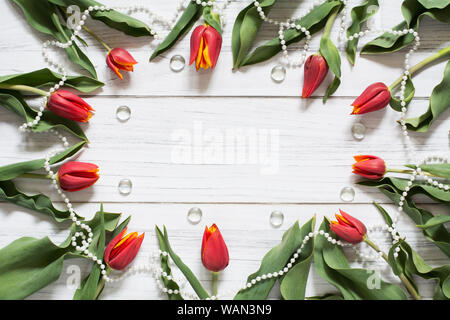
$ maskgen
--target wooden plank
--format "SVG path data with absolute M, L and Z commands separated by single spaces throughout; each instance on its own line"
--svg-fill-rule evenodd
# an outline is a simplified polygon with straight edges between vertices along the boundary
M 208 290 L 210 289 L 210 274 L 201 266 L 200 254 L 201 240 L 204 227 L 213 223 L 217 223 L 224 237 L 230 252 L 230 266 L 221 274 L 220 290 L 223 292 L 236 289 L 242 286 L 247 276 L 257 270 L 261 260 L 265 253 L 279 242 L 283 233 L 298 219 L 302 225 L 316 213 L 318 225 L 324 215 L 331 219 L 339 207 L 355 216 L 368 225 L 381 223 L 382 219 L 375 207 L 370 205 L 349 204 L 332 206 L 316 204 L 296 205 L 244 205 L 234 204 L 224 205 L 202 204 L 203 216 L 202 221 L 196 225 L 189 224 L 186 216 L 191 204 L 180 204 L 172 205 L 166 204 L 156 205 L 148 203 L 104 203 L 104 209 L 111 212 L 123 212 L 123 218 L 130 214 L 133 216 L 129 225 L 129 231 L 146 232 L 145 240 L 134 263 L 139 264 L 147 263 L 149 255 L 158 248 L 154 231 L 154 225 L 167 226 L 173 248 L 197 275 Z M 57 243 L 62 242 L 67 235 L 67 224 L 57 224 L 41 215 L 10 204 L 2 204 L 0 215 L 3 224 L 9 226 L 0 233 L 0 248 L 21 236 L 31 236 L 39 238 L 48 235 Z M 108 285 L 102 295 L 102 299 L 154 299 L 165 298 L 158 293 L 153 280 L 149 274 L 140 274 L 128 277 L 125 281 Z M 441 265 L 449 260 L 419 233 L 408 217 L 402 216 L 399 225 L 399 231 L 416 250 L 432 265 Z M 79 266 L 83 276 L 89 271 L 89 264 L 82 260 L 70 260 L 65 263 L 61 277 L 56 283 L 31 296 L 32 299 L 71 299 L 74 290 L 66 286 L 72 271 L 68 268 L 72 265 Z M 312 270 L 307 289 L 307 296 L 336 291 Z M 75 208 L 79 214 L 89 217 L 100 207 L 98 202 L 88 204 L 77 204 Z M 284 224 L 279 228 L 272 228 L 268 218 L 273 210 L 281 210 L 284 214 Z M 433 281 L 418 281 L 421 292 L 426 299 L 433 295 Z M 370 237 L 383 248 L 390 244 L 385 233 L 375 233 Z M 345 252 L 353 266 L 357 266 L 356 258 L 352 249 L 346 247 Z M 385 263 L 380 261 L 366 263 L 363 267 L 384 269 Z M 398 283 L 390 272 L 382 271 L 383 279 Z M 445 210 L 434 205 L 427 208 L 436 212 Z M 394 206 L 386 205 L 386 209 L 393 215 Z M 271 298 L 278 298 L 277 294 L 272 294 Z M 362 245 L 362 250 L 368 250 Z
M 214 72 L 203 70 L 195 73 L 195 68 L 186 66 L 184 70 L 178 73 L 172 72 L 169 67 L 169 60 L 175 54 L 181 54 L 188 62 L 189 56 L 189 37 L 186 37 L 171 50 L 153 62 L 148 64 L 150 53 L 155 44 L 148 45 L 150 39 L 128 37 L 107 28 L 97 21 L 90 21 L 89 25 L 112 46 L 128 48 L 139 63 L 134 73 L 125 75 L 125 80 L 118 79 L 106 65 L 104 49 L 97 43 L 86 37 L 90 47 L 83 48 L 96 66 L 100 79 L 106 83 L 105 87 L 94 94 L 103 95 L 188 96 L 300 96 L 301 87 L 303 82 L 303 68 L 288 69 L 284 83 L 274 83 L 270 77 L 271 68 L 280 62 L 281 54 L 267 62 L 232 72 L 231 39 L 232 22 L 237 13 L 248 1 L 232 4 L 228 13 L 228 25 L 225 31 L 222 52 L 219 62 Z M 0 74 L 8 74 L 29 71 L 41 68 L 45 65 L 40 52 L 40 43 L 49 38 L 32 30 L 14 5 L 8 2 L 2 5 L 6 11 L 4 20 L 0 22 L 0 27 L 10 36 L 0 44 L 0 61 L 8 61 L 13 54 L 17 63 L 1 64 Z M 342 67 L 343 81 L 335 96 L 356 97 L 371 83 L 381 81 L 389 85 L 401 74 L 405 51 L 398 53 L 379 56 L 370 56 L 358 58 L 355 67 L 351 67 L 342 52 L 343 65 Z M 422 44 L 418 53 L 411 57 L 411 65 L 423 59 L 438 49 L 450 45 L 450 35 L 447 25 L 425 18 L 421 25 Z M 415 78 L 416 96 L 425 97 L 429 95 L 432 87 L 440 81 L 445 63 L 440 63 L 429 68 Z M 396 21 L 400 21 L 399 1 L 384 1 L 380 26 L 389 27 Z M 287 17 L 297 4 L 280 1 L 278 11 L 274 9 L 273 14 L 277 17 Z M 262 43 L 277 34 L 277 30 L 264 23 L 258 43 Z M 160 0 L 154 8 L 161 9 L 161 14 L 172 11 L 173 3 L 167 4 Z M 327 85 L 333 80 L 330 73 L 323 86 L 316 92 L 316 96 L 322 96 Z M 320 37 L 314 37 L 310 47 L 310 54 L 317 51 Z M 298 55 L 300 44 L 291 49 L 292 56 Z M 66 56 L 57 50 L 56 57 L 62 61 Z M 71 67 L 72 72 L 80 72 L 75 68 Z M 331 36 L 336 40 L 336 32 Z M 369 39 L 360 42 L 366 43 Z
M 86 100 L 96 108 L 96 114 L 85 128 L 91 143 L 78 160 L 96 163 L 101 167 L 101 178 L 94 188 L 72 194 L 71 198 L 76 201 L 182 202 L 281 202 L 294 203 L 339 202 L 339 189 L 360 179 L 351 173 L 352 157 L 357 154 L 374 154 L 385 159 L 389 167 L 399 167 L 407 162 L 400 131 L 395 122 L 399 115 L 389 108 L 359 117 L 349 115 L 351 99 L 331 99 L 325 107 L 319 99 L 313 99 L 307 105 L 295 98 L 160 98 L 94 97 Z M 0 116 L 5 122 L 0 128 L 0 136 L 11 137 L 1 141 L 0 165 L 42 157 L 53 148 L 54 139 L 45 134 L 23 136 L 15 131 L 20 123 L 17 116 L 1 109 Z M 421 156 L 446 153 L 448 137 L 448 118 L 444 114 L 436 122 L 432 131 L 426 134 L 411 134 Z M 373 189 L 357 187 L 356 202 L 386 201 L 385 197 Z M 361 141 L 355 140 L 351 133 L 352 123 L 360 121 L 367 127 L 366 138 Z M 127 104 L 131 109 L 131 120 L 121 124 L 115 117 L 116 107 Z M 124 177 L 133 181 L 133 192 L 127 197 L 119 196 L 117 186 Z M 419 114 L 427 105 L 426 99 L 413 102 L 411 114 Z M 32 191 L 42 183 L 22 180 L 20 184 L 25 190 Z

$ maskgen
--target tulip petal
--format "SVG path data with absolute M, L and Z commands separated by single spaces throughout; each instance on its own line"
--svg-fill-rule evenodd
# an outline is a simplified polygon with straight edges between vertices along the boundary
M 120 251 L 115 257 L 110 260 L 109 266 L 114 269 L 118 270 L 122 270 L 125 268 L 133 261 L 137 254 L 144 238 L 144 232 L 141 236 L 133 238 L 124 250 Z
M 57 91 L 57 94 L 63 98 L 84 108 L 91 111 L 95 111 L 94 110 L 87 102 L 77 95 L 69 91 L 62 89 L 61 89 Z
M 203 37 L 203 34 L 206 29 L 206 25 L 198 25 L 194 30 L 191 35 L 190 42 L 190 60 L 189 65 L 193 65 L 191 64 L 198 59 L 199 52 L 202 52 L 198 49 L 200 49 L 201 42 Z
M 361 221 L 350 215 L 340 209 L 339 210 L 340 212 L 343 217 L 347 221 L 354 227 L 357 229 L 362 236 L 366 234 L 367 232 L 367 230 L 365 226 Z
M 362 235 L 361 235 L 357 229 L 346 225 L 336 224 L 332 223 L 331 225 L 330 223 L 330 229 L 338 236 L 345 241 L 354 244 L 361 242 L 363 239 Z
M 71 161 L 62 165 L 59 170 L 58 172 L 59 176 L 67 174 L 76 175 L 84 174 L 86 172 L 97 172 L 99 168 L 98 167 L 97 165 L 90 163 L 83 162 L 77 161 Z
M 114 62 L 114 61 L 111 56 L 111 55 L 108 54 L 106 60 L 107 64 L 110 68 L 110 69 L 114 71 L 117 76 L 121 79 L 123 79 L 123 77 L 121 73 L 120 74 L 119 69 Z
M 302 98 L 309 98 L 317 88 L 318 88 L 325 78 L 328 72 L 328 65 L 325 59 L 320 55 L 316 54 L 308 57 L 307 61 L 305 62 L 304 71 L 304 82 L 302 94 Z
M 92 116 L 91 112 L 93 109 L 83 100 L 79 97 L 72 93 L 68 91 L 62 90 L 58 90 L 50 96 L 47 106 L 48 109 L 57 115 L 68 119 L 80 122 L 87 122 L 90 118 Z
M 359 162 L 361 161 L 375 159 L 382 159 L 376 156 L 370 155 L 357 155 L 353 157 L 355 161 Z
M 208 64 L 212 69 L 214 69 L 217 63 L 220 54 L 222 43 L 222 38 L 220 34 L 216 29 L 211 26 L 208 26 L 203 35 L 207 45 L 207 50 L 204 54 Z M 207 55 L 205 55 L 206 52 Z
M 131 66 L 138 63 L 127 50 L 120 48 L 113 48 L 109 53 L 110 56 L 111 54 L 112 59 L 115 63 L 117 65 L 127 66 Z
M 109 265 L 110 258 L 109 257 L 112 250 L 116 245 L 122 238 L 126 232 L 127 231 L 127 227 L 125 227 L 122 231 L 111 240 L 105 249 L 104 254 L 104 258 L 105 262 Z
M 384 177 L 377 174 L 366 173 L 364 172 L 354 170 L 352 173 L 359 175 L 368 179 L 374 180 L 378 180 Z
M 390 99 L 390 93 L 388 88 L 384 83 L 378 82 L 373 84 L 366 88 L 360 96 L 351 104 L 354 108 L 351 114 L 362 114 L 375 111 L 383 108 L 389 103 Z

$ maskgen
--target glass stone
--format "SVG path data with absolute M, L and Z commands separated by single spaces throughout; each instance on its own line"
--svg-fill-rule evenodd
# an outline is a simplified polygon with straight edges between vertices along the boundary
M 128 195 L 131 193 L 132 187 L 132 183 L 130 179 L 123 179 L 119 182 L 118 187 L 118 189 L 120 193 L 120 194 L 124 195 Z
M 352 134 L 354 138 L 358 140 L 362 140 L 365 136 L 366 128 L 362 123 L 354 123 L 352 127 Z
M 174 55 L 170 60 L 170 66 L 171 70 L 175 72 L 179 72 L 184 69 L 185 65 L 185 60 L 183 56 L 179 55 Z
M 275 210 L 277 211 L 273 211 L 270 216 L 270 224 L 274 227 L 280 227 L 283 223 L 284 219 L 284 215 L 281 211 Z
M 271 76 L 272 80 L 276 82 L 280 82 L 284 81 L 286 73 L 286 69 L 281 65 L 277 65 L 273 67 L 271 71 Z
M 127 106 L 119 106 L 116 111 L 116 116 L 119 121 L 124 122 L 129 120 L 131 116 L 131 109 Z
M 202 217 L 202 212 L 200 208 L 194 207 L 188 211 L 187 217 L 189 222 L 193 224 L 196 224 L 200 222 Z
M 341 189 L 340 193 L 340 197 L 343 201 L 348 202 L 350 202 L 354 200 L 355 194 L 355 190 L 351 187 L 345 187 Z

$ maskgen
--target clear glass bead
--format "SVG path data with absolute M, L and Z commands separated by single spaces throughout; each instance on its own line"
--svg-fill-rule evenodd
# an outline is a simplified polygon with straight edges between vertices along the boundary
M 122 105 L 124 106 L 119 106 L 116 111 L 116 117 L 119 121 L 124 122 L 129 120 L 131 116 L 131 110 L 128 106 Z
M 284 81 L 286 73 L 286 69 L 281 65 L 277 65 L 273 67 L 271 71 L 271 76 L 272 80 L 276 82 L 280 82 Z
M 202 218 L 202 213 L 201 209 L 197 207 L 192 207 L 188 212 L 187 217 L 189 222 L 193 224 L 196 224 L 200 222 Z
M 179 72 L 184 69 L 185 65 L 185 60 L 183 56 L 179 55 L 174 55 L 170 60 L 170 66 L 171 70 L 175 72 Z
M 358 123 L 353 124 L 352 129 L 352 134 L 354 138 L 358 140 L 362 140 L 365 136 L 366 128 L 363 124 L 358 122 Z
M 119 182 L 118 187 L 118 189 L 121 195 L 127 195 L 131 193 L 132 189 L 132 183 L 130 179 L 123 179 Z
M 276 210 L 272 212 L 270 216 L 270 224 L 274 227 L 279 227 L 283 224 L 284 218 L 284 214 L 280 211 Z
M 350 202 L 354 200 L 355 194 L 355 190 L 351 187 L 345 187 L 341 189 L 340 193 L 340 197 L 343 201 L 348 202 Z

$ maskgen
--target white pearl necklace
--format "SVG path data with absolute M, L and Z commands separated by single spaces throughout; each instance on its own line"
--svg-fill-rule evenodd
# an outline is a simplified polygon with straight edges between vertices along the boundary
M 62 74 L 61 81 L 50 88 L 42 100 L 36 116 L 34 120 L 23 124 L 19 127 L 19 131 L 30 133 L 32 128 L 39 123 L 49 98 L 51 94 L 64 85 L 67 78 L 67 72 L 63 65 L 52 58 L 49 54 L 48 47 L 53 46 L 64 49 L 68 48 L 72 45 L 90 13 L 94 11 L 107 11 L 112 9 L 119 10 L 127 10 L 131 13 L 141 11 L 149 14 L 151 23 L 157 23 L 161 24 L 167 29 L 171 30 L 179 15 L 186 7 L 183 0 L 178 6 L 176 15 L 170 20 L 164 19 L 143 6 L 121 7 L 99 6 L 91 6 L 82 13 L 80 19 L 75 26 L 70 40 L 64 43 L 53 40 L 48 40 L 43 43 L 42 52 L 45 61 L 58 72 Z M 103 262 L 103 258 L 97 256 L 88 250 L 93 238 L 92 229 L 86 224 L 78 220 L 70 200 L 59 186 L 56 173 L 52 171 L 50 164 L 51 157 L 63 151 L 69 147 L 68 139 L 54 129 L 48 131 L 57 135 L 63 143 L 64 149 L 58 149 L 47 153 L 45 157 L 44 168 L 51 179 L 52 185 L 63 200 L 69 212 L 71 220 L 80 228 L 80 231 L 75 232 L 71 239 L 71 244 L 79 253 L 84 255 L 98 264 L 101 269 L 102 277 L 108 282 L 119 280 L 124 277 L 115 279 L 111 278 L 107 275 L 106 266 Z M 223 12 L 232 0 L 226 0 L 222 6 L 216 6 L 212 1 L 204 2 L 200 2 L 202 6 L 213 6 L 223 19 Z M 158 283 L 162 291 L 170 293 L 171 290 L 163 287 L 160 281 Z M 151 34 L 158 40 L 156 32 L 152 30 Z M 170 280 L 172 278 L 163 272 L 161 274 Z M 178 295 L 177 289 L 173 293 Z M 153 270 L 154 266 L 149 266 Z
M 52 181 L 52 185 L 63 200 L 70 214 L 72 220 L 81 230 L 75 232 L 70 244 L 79 252 L 99 265 L 102 275 L 106 282 L 112 282 L 119 281 L 132 273 L 141 272 L 151 272 L 156 281 L 159 288 L 162 292 L 170 294 L 179 294 L 186 298 L 193 299 L 199 299 L 196 295 L 181 290 L 174 290 L 166 288 L 161 280 L 161 276 L 169 280 L 175 280 L 172 276 L 163 271 L 155 262 L 145 265 L 140 265 L 129 268 L 117 278 L 113 278 L 107 275 L 106 268 L 102 258 L 98 257 L 89 251 L 89 247 L 92 242 L 93 236 L 91 228 L 77 218 L 70 200 L 59 186 L 56 174 L 51 170 L 50 158 L 54 155 L 63 151 L 69 147 L 67 139 L 55 130 L 49 130 L 58 136 L 61 140 L 65 149 L 50 151 L 45 158 L 44 168 Z M 31 132 L 32 127 L 38 124 L 50 96 L 55 91 L 64 85 L 67 78 L 67 73 L 63 65 L 55 61 L 49 56 L 48 47 L 53 46 L 65 49 L 72 45 L 91 11 L 108 10 L 127 10 L 131 13 L 136 12 L 144 12 L 149 15 L 151 24 L 157 23 L 170 30 L 176 21 L 179 15 L 186 7 L 183 0 L 179 5 L 175 16 L 169 20 L 159 16 L 144 6 L 123 7 L 91 6 L 83 12 L 80 20 L 73 30 L 73 34 L 68 42 L 64 43 L 53 40 L 48 40 L 43 43 L 43 55 L 46 62 L 63 75 L 60 82 L 51 87 L 42 101 L 36 116 L 34 120 L 23 124 L 18 128 L 22 132 Z M 267 17 L 258 1 L 253 1 L 262 20 L 280 26 L 279 33 L 280 44 L 282 49 L 284 58 L 288 66 L 300 66 L 304 63 L 311 38 L 309 30 L 299 24 L 292 22 L 300 18 L 292 18 L 284 22 L 276 21 Z M 388 32 L 394 34 L 403 34 L 412 33 L 415 37 L 415 43 L 413 47 L 405 57 L 405 68 L 400 90 L 400 98 L 402 109 L 400 121 L 403 134 L 407 143 L 407 147 L 413 159 L 416 159 L 416 153 L 409 137 L 405 123 L 406 111 L 406 104 L 404 95 L 406 86 L 406 81 L 409 74 L 409 57 L 420 46 L 420 39 L 417 33 L 412 29 L 405 29 L 401 31 L 383 30 L 370 30 L 362 31 L 346 38 L 344 34 L 346 21 L 347 7 L 346 9 L 347 0 L 343 0 L 344 7 L 342 11 L 342 17 L 339 38 L 348 41 L 373 33 Z M 333 238 L 322 230 L 309 233 L 303 240 L 301 245 L 293 255 L 289 262 L 283 269 L 256 277 L 245 284 L 240 290 L 246 290 L 258 283 L 267 279 L 276 278 L 286 274 L 293 266 L 305 246 L 311 238 L 319 235 L 324 237 L 332 244 L 342 246 L 352 246 L 363 259 L 373 259 L 374 255 L 366 255 L 356 249 L 353 245 L 342 242 Z M 391 233 L 394 245 L 400 239 L 396 226 L 399 216 L 403 210 L 403 205 L 410 187 L 417 176 L 425 176 L 419 166 L 428 162 L 446 163 L 449 159 L 442 157 L 429 157 L 422 162 L 414 161 L 417 167 L 413 172 L 407 187 L 401 197 L 398 206 L 398 211 L 391 226 L 385 225 L 378 225 L 370 227 L 368 232 L 375 230 L 386 230 Z M 303 32 L 306 38 L 300 60 L 296 61 L 289 58 L 286 43 L 283 36 L 284 29 L 294 28 Z M 221 7 L 212 1 L 191 0 L 196 3 L 203 6 L 213 6 L 220 16 L 222 24 L 224 24 L 223 12 L 232 0 L 226 0 Z M 428 177 L 426 181 L 431 185 L 447 191 L 450 187 Z M 187 282 L 183 279 L 176 279 L 181 288 Z M 168 256 L 167 252 L 159 251 L 156 255 Z M 158 34 L 152 29 L 151 34 L 158 40 Z M 397 257 L 400 250 L 397 246 L 393 256 Z M 378 251 L 374 258 L 381 258 L 382 252 Z M 317 1 L 306 13 L 310 11 L 321 2 Z M 222 296 L 226 297 L 236 291 L 231 291 Z M 212 296 L 208 299 L 215 300 L 220 297 Z

